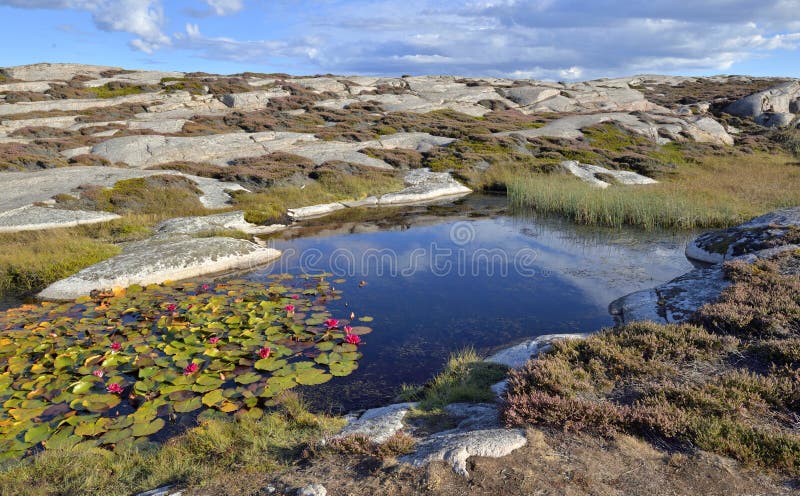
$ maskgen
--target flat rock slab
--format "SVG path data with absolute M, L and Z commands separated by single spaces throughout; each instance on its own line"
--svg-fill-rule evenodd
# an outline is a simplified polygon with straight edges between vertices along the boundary
M 791 207 L 766 214 L 734 227 L 722 230 L 705 233 L 692 240 L 686 247 L 686 254 L 688 258 L 708 263 L 719 263 L 749 253 L 784 244 L 783 240 L 790 228 L 800 229 L 800 207 Z
M 584 333 L 574 333 L 570 334 L 549 334 L 535 337 L 513 346 L 504 349 L 486 358 L 485 361 L 506 366 L 513 369 L 519 368 L 523 366 L 531 359 L 547 348 L 553 341 L 571 339 L 584 339 L 589 335 Z
M 287 226 L 278 224 L 270 226 L 260 226 L 247 222 L 244 218 L 244 211 L 234 211 L 204 216 L 181 217 L 163 221 L 156 226 L 153 239 L 163 239 L 184 236 L 192 236 L 198 233 L 208 233 L 221 232 L 229 230 L 236 230 L 255 235 L 272 233 L 283 229 Z
M 213 273 L 236 269 L 249 269 L 276 259 L 281 255 L 278 250 L 261 247 L 253 242 L 237 239 L 220 237 L 180 239 L 161 243 L 154 241 L 134 245 L 121 254 L 82 270 L 74 275 L 56 282 L 44 289 L 38 296 L 44 299 L 69 300 L 88 294 L 95 289 L 125 287 L 135 284 L 145 285 L 161 283 L 168 280 L 178 280 Z
M 378 199 L 379 205 L 405 204 L 429 201 L 445 197 L 462 196 L 471 193 L 470 189 L 457 181 L 447 172 L 440 173 L 432 172 L 428 169 L 418 169 L 408 172 L 404 179 L 408 187 L 398 192 L 385 194 Z
M 287 212 L 289 217 L 294 220 L 299 220 L 313 218 L 323 216 L 342 209 L 346 208 L 346 204 L 335 202 L 334 203 L 320 204 L 290 209 Z
M 121 217 L 115 213 L 59 209 L 32 205 L 26 206 L 0 213 L 0 233 L 39 230 L 107 222 Z
M 654 184 L 658 181 L 631 171 L 615 170 L 605 168 L 600 166 L 587 164 L 582 164 L 576 161 L 563 161 L 560 165 L 572 174 L 593 186 L 605 189 L 613 184 L 610 183 L 600 178 L 606 176 L 611 178 L 619 184 L 628 185 Z
M 408 412 L 417 404 L 415 403 L 401 403 L 389 405 L 384 407 L 367 410 L 357 419 L 351 422 L 338 434 L 333 438 L 341 438 L 354 435 L 361 435 L 366 437 L 373 443 L 383 443 L 403 428 L 403 420 Z
M 42 170 L 33 172 L 0 172 L 0 212 L 11 210 L 39 202 L 47 201 L 57 194 L 71 193 L 80 186 L 88 184 L 104 187 L 111 187 L 121 180 L 147 177 L 157 175 L 180 175 L 194 181 L 203 193 L 199 200 L 208 208 L 224 208 L 231 199 L 226 191 L 245 189 L 238 184 L 219 181 L 215 179 L 198 177 L 174 171 L 154 170 L 143 170 L 96 166 L 75 166 Z
M 416 445 L 415 451 L 398 459 L 401 463 L 406 463 L 420 467 L 436 461 L 444 461 L 450 465 L 457 474 L 468 476 L 466 463 L 469 457 L 476 456 L 497 458 L 505 456 L 527 444 L 527 439 L 523 429 L 488 429 L 463 431 L 457 430 L 444 431 L 430 436 Z
M 302 207 L 288 210 L 288 214 L 294 221 L 323 216 L 342 209 L 368 206 L 390 205 L 424 203 L 444 198 L 459 197 L 471 193 L 471 190 L 457 181 L 448 172 L 440 173 L 432 172 L 428 169 L 417 169 L 408 172 L 404 179 L 408 187 L 397 192 L 385 194 L 379 197 L 369 197 L 362 200 L 336 202 Z

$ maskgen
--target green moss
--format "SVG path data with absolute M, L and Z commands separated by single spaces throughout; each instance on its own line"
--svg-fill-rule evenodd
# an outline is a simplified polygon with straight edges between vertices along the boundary
M 613 124 L 608 123 L 582 129 L 582 131 L 589 141 L 592 146 L 605 150 L 617 152 L 639 145 L 648 143 L 646 138 L 625 131 Z
M 86 88 L 98 98 L 110 98 L 133 95 L 143 93 L 144 89 L 140 86 L 129 85 L 113 87 L 110 86 L 111 83 L 106 83 L 105 85 L 97 87 Z

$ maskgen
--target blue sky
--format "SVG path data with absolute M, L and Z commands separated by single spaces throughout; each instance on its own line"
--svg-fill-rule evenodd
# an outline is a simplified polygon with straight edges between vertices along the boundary
M 570 0 L 489 0 L 483 1 L 409 0 L 0 0 L 0 67 L 38 62 L 75 62 L 148 69 L 232 73 L 245 71 L 266 72 L 398 75 L 403 74 L 448 74 L 567 80 L 649 73 L 700 75 L 727 73 L 800 77 L 800 0 L 696 0 L 692 1 Z

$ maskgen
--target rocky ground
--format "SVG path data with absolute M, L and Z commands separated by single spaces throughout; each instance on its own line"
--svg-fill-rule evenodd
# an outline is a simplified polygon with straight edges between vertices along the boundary
M 245 74 L 222 77 L 203 73 L 158 72 L 69 64 L 36 64 L 3 69 L 0 78 L 0 172 L 0 232 L 30 231 L 113 221 L 119 218 L 118 207 L 85 200 L 99 189 L 112 188 L 121 181 L 176 174 L 188 181 L 205 209 L 230 209 L 245 197 L 230 194 L 281 187 L 301 188 L 327 173 L 359 178 L 385 174 L 405 180 L 407 188 L 386 194 L 363 187 L 357 191 L 333 193 L 336 201 L 310 205 L 298 200 L 282 216 L 273 212 L 271 219 L 244 208 L 247 220 L 276 225 L 358 206 L 389 205 L 434 200 L 468 193 L 473 182 L 468 179 L 498 166 L 482 160 L 459 172 L 460 183 L 449 176 L 447 164 L 460 159 L 447 149 L 457 140 L 512 140 L 518 150 L 532 157 L 529 142 L 536 139 L 582 140 L 586 129 L 608 124 L 659 145 L 686 141 L 725 146 L 733 144 L 739 131 L 733 124 L 737 116 L 765 126 L 790 127 L 800 111 L 800 82 L 742 77 L 693 78 L 649 76 L 570 83 L 438 76 L 390 78 L 355 76 L 292 77 L 281 74 Z M 85 283 L 65 282 L 41 294 L 48 297 L 73 297 L 94 285 L 144 282 L 198 273 L 202 266 L 215 270 L 268 260 L 271 256 L 249 241 L 197 240 L 180 245 L 191 255 L 162 270 L 139 266 L 165 243 L 140 244 L 106 264 L 119 276 L 105 277 L 102 266 L 78 275 Z M 614 184 L 646 184 L 658 182 L 645 167 L 607 167 L 575 160 L 555 161 L 552 166 L 602 188 Z M 198 262 L 220 255 L 242 262 L 207 264 Z M 703 100 L 680 94 L 682 89 L 696 87 Z M 426 165 L 441 172 L 436 174 L 418 168 Z M 728 94 L 708 87 L 729 87 Z

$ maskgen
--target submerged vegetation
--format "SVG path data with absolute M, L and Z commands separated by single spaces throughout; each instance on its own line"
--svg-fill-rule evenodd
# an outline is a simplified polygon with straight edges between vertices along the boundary
M 340 296 L 322 276 L 295 280 L 288 276 L 279 276 L 269 286 L 247 281 L 230 281 L 225 283 L 136 286 L 63 304 L 46 303 L 7 310 L 0 319 L 0 460 L 14 459 L 39 448 L 51 449 L 88 448 L 102 446 L 123 450 L 148 445 L 148 438 L 169 426 L 179 416 L 203 410 L 199 418 L 213 417 L 216 411 L 260 419 L 273 397 L 294 386 L 323 384 L 334 376 L 346 376 L 357 368 L 359 338 L 371 329 L 337 320 L 326 310 L 325 303 Z
M 798 367 L 798 340 L 800 336 L 800 285 L 797 278 L 800 253 L 788 253 L 750 265 L 740 262 L 727 264 L 728 277 L 734 282 L 718 301 L 701 308 L 694 324 L 662 325 L 646 322 L 629 324 L 619 329 L 606 329 L 582 341 L 556 342 L 553 350 L 510 374 L 505 420 L 512 424 L 539 424 L 606 435 L 622 432 L 653 436 L 733 457 L 745 463 L 776 469 L 796 476 L 800 473 L 800 437 L 795 428 L 800 407 L 800 373 Z

